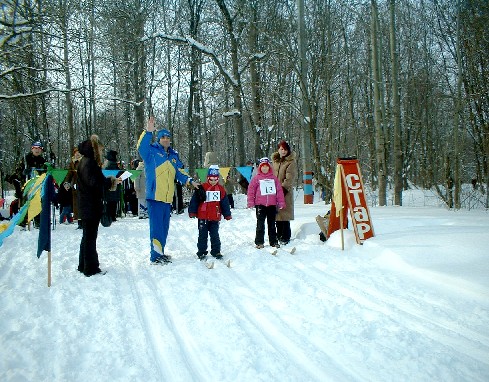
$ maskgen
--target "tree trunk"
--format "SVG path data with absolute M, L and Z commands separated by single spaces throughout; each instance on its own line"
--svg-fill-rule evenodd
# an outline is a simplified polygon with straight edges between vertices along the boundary
M 236 32 L 234 29 L 234 22 L 224 1 L 225 0 L 216 0 L 224 20 L 229 39 L 232 68 L 233 77 L 235 82 L 231 84 L 232 87 L 234 106 L 237 112 L 234 118 L 236 133 L 237 155 L 238 165 L 242 167 L 245 163 L 245 142 L 244 135 L 243 112 L 241 93 L 241 85 L 238 55 L 238 43 L 236 37 Z
M 376 155 L 378 170 L 378 184 L 379 206 L 386 206 L 386 160 L 385 137 L 382 114 L 381 83 L 382 83 L 380 67 L 380 56 L 378 39 L 380 38 L 378 35 L 378 13 L 376 0 L 371 0 L 371 10 L 372 14 L 371 29 L 372 53 L 373 88 L 374 92 L 374 119 L 376 135 Z
M 390 5 L 390 46 L 392 78 L 392 95 L 393 117 L 393 123 L 394 129 L 393 138 L 394 142 L 393 146 L 394 156 L 394 171 L 393 175 L 394 181 L 394 205 L 401 206 L 402 202 L 403 176 L 403 159 L 401 141 L 401 130 L 400 107 L 400 103 L 398 85 L 398 56 L 396 38 L 395 13 L 395 0 L 390 0 L 389 7 Z

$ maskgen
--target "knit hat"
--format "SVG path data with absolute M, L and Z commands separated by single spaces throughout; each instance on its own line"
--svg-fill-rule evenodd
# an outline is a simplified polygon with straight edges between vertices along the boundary
M 166 137 L 171 138 L 171 134 L 170 131 L 166 130 L 167 129 L 162 129 L 157 132 L 157 140 L 159 141 L 161 138 Z
M 43 146 L 41 142 L 39 141 L 34 141 L 31 146 L 31 148 L 39 148 L 43 149 Z
M 211 165 L 208 170 L 207 178 L 218 178 L 219 176 L 219 166 L 215 165 Z
M 259 159 L 259 169 L 261 172 L 262 167 L 266 165 L 267 166 L 271 168 L 270 160 L 266 157 Z

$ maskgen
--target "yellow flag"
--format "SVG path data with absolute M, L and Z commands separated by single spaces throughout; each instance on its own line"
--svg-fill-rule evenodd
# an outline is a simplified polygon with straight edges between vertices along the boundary
M 41 212 L 42 207 L 41 202 L 41 193 L 43 182 L 46 177 L 46 172 L 36 179 L 34 184 L 30 190 L 27 196 L 30 201 L 28 211 L 28 221 L 30 221 Z
M 222 177 L 224 181 L 224 183 L 226 183 L 228 174 L 229 174 L 231 167 L 221 167 L 219 170 L 220 174 Z
M 342 165 L 338 164 L 337 164 L 334 182 L 333 203 L 335 204 L 336 212 L 336 217 L 340 216 L 340 215 L 342 208 L 342 188 L 341 169 Z

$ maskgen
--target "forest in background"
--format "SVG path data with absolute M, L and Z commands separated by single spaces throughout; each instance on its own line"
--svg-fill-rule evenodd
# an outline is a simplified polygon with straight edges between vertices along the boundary
M 378 205 L 386 205 L 386 189 L 394 190 L 393 204 L 402 205 L 402 190 L 411 187 L 435 189 L 450 207 L 461 208 L 462 183 L 472 183 L 484 196 L 488 208 L 489 106 L 489 2 L 485 0 L 276 0 L 47 0 L 0 0 L 0 161 L 3 190 L 5 177 L 29 148 L 33 140 L 39 139 L 57 155 L 56 168 L 67 167 L 73 147 L 92 134 L 98 134 L 107 149 L 117 150 L 126 164 L 137 157 L 136 142 L 151 112 L 156 116 L 157 127 L 171 130 L 173 144 L 191 173 L 203 165 L 206 151 L 217 152 L 220 166 L 240 166 L 273 153 L 279 140 L 286 139 L 298 154 L 300 172 L 296 183 L 300 186 L 304 169 L 312 171 L 317 185 L 331 195 L 337 157 L 355 156 L 359 159 L 365 184 L 378 193 Z

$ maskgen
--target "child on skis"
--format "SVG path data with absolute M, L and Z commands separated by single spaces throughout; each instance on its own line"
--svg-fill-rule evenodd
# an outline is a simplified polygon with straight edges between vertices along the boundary
M 208 252 L 207 247 L 208 236 L 210 236 L 211 248 L 210 255 L 217 259 L 222 259 L 221 248 L 221 244 L 219 234 L 219 224 L 223 215 L 226 220 L 232 219 L 229 202 L 224 187 L 219 184 L 219 167 L 212 164 L 209 168 L 207 176 L 207 182 L 203 183 L 194 193 L 189 204 L 188 211 L 190 218 L 198 217 L 198 229 L 199 233 L 197 246 L 198 250 L 197 255 L 200 260 L 205 260 Z
M 281 246 L 278 243 L 275 224 L 275 219 L 277 212 L 285 207 L 285 200 L 281 184 L 277 177 L 273 173 L 270 162 L 268 158 L 260 158 L 258 169 L 256 175 L 252 178 L 248 188 L 247 201 L 248 208 L 256 207 L 256 211 L 257 225 L 256 229 L 255 242 L 256 248 L 260 249 L 264 247 L 265 220 L 267 220 L 268 237 L 270 246 L 278 248 Z

